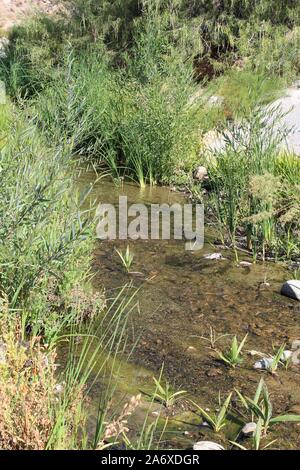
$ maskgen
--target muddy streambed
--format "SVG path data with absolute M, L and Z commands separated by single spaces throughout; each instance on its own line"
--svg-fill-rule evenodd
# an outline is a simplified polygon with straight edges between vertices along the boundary
M 214 244 L 215 238 L 208 232 L 205 237 L 205 248 L 196 252 L 185 252 L 183 241 L 98 241 L 93 258 L 94 289 L 105 288 L 107 297 L 113 297 L 121 286 L 131 281 L 132 287 L 140 289 L 137 295 L 139 307 L 131 316 L 129 331 L 130 344 L 137 343 L 129 360 L 122 365 L 117 380 L 117 389 L 120 396 L 137 394 L 141 390 L 149 391 L 154 388 L 152 376 L 158 377 L 164 363 L 164 377 L 177 389 L 183 389 L 204 408 L 215 409 L 218 405 L 218 393 L 223 399 L 235 388 L 252 397 L 262 374 L 271 393 L 275 414 L 289 411 L 300 412 L 300 366 L 281 367 L 277 376 L 252 369 L 257 359 L 246 352 L 254 349 L 269 355 L 285 342 L 289 350 L 293 339 L 300 339 L 300 304 L 279 295 L 281 283 L 292 276 L 290 272 L 282 266 L 271 263 L 240 266 L 231 250 L 222 250 Z M 131 183 L 116 185 L 111 181 L 101 180 L 93 186 L 91 198 L 103 203 L 117 203 L 119 195 L 126 195 L 129 203 L 185 203 L 184 197 L 165 188 L 157 187 L 142 189 Z M 202 437 L 222 442 L 223 436 L 212 436 L 207 428 L 199 427 L 199 419 L 188 411 L 189 405 L 183 400 L 173 412 L 178 420 L 172 422 L 173 438 L 170 433 L 168 445 L 179 447 L 186 447 Z M 220 362 L 216 353 L 204 338 L 209 338 L 211 327 L 220 335 L 237 335 L 240 340 L 248 333 L 248 338 L 243 356 L 245 362 L 235 369 L 230 369 Z M 299 425 L 288 423 L 277 427 L 268 440 L 278 438 L 273 448 L 300 449 Z M 126 274 L 115 248 L 125 250 L 128 243 L 134 255 L 132 270 L 136 274 Z M 80 177 L 80 187 L 85 188 L 94 181 L 94 173 L 87 173 Z M 208 260 L 203 257 L 207 254 L 222 251 L 224 260 Z M 217 344 L 217 349 L 225 350 L 230 338 L 224 337 Z M 142 407 L 136 418 L 136 426 L 145 411 Z M 98 390 L 96 385 L 92 393 L 92 399 L 97 400 Z M 242 254 L 239 261 L 246 260 Z

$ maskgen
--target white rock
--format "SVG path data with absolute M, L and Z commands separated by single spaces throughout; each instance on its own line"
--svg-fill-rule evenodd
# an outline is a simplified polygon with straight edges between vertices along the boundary
M 222 260 L 224 259 L 221 253 L 212 253 L 214 254 L 210 254 L 204 255 L 204 258 L 208 260 Z
M 264 358 L 259 361 L 256 362 L 253 367 L 254 367 L 254 369 L 268 370 L 272 364 L 274 360 L 273 358 Z
M 249 436 L 253 435 L 256 430 L 257 424 L 253 422 L 250 422 L 246 424 L 245 425 L 242 429 L 242 431 L 241 431 L 244 436 Z
M 281 294 L 287 297 L 300 301 L 300 281 L 298 280 L 289 280 L 291 281 L 287 281 L 282 287 L 281 290 Z
M 202 166 L 200 166 L 195 170 L 194 175 L 194 179 L 195 179 L 201 182 L 207 180 L 208 178 L 208 173 L 206 167 Z
M 242 261 L 238 264 L 243 267 L 248 267 L 252 265 L 252 263 L 250 262 L 244 261 Z
M 226 450 L 222 446 L 216 443 L 209 441 L 198 441 L 200 442 L 195 443 L 193 447 L 193 450 L 199 451 L 202 450 L 207 450 L 211 451 L 212 450 Z
M 291 359 L 291 358 L 293 354 L 293 352 L 289 350 L 285 350 L 282 355 L 280 359 L 281 361 L 286 362 L 290 359 Z

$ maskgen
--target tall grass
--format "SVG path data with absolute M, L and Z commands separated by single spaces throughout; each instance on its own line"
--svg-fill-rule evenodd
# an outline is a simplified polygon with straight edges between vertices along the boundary
M 299 252 L 299 244 L 297 240 L 299 205 L 297 201 L 298 189 L 298 179 L 296 175 L 292 178 L 293 169 L 297 164 L 297 157 L 287 156 L 279 150 L 289 130 L 277 126 L 282 117 L 279 109 L 273 109 L 271 113 L 276 118 L 270 119 L 268 109 L 260 108 L 238 124 L 234 124 L 231 130 L 224 134 L 226 148 L 218 154 L 213 164 L 210 165 L 210 191 L 209 200 L 213 207 L 221 239 L 228 242 L 234 247 L 248 247 L 252 252 L 255 259 L 258 255 L 265 260 L 266 255 L 274 257 L 296 257 Z
M 8 130 L 4 133 L 0 151 L 0 163 L 2 188 L 0 200 L 1 238 L 1 262 L 0 288 L 3 295 L 7 296 L 11 307 L 16 308 L 30 305 L 33 316 L 36 306 L 39 310 L 42 302 L 47 313 L 47 294 L 59 292 L 67 278 L 73 278 L 73 286 L 81 279 L 89 263 L 91 225 L 88 221 L 88 214 L 80 209 L 80 197 L 74 193 L 70 168 L 70 155 L 67 147 L 60 146 L 55 150 L 47 148 L 32 124 L 24 124 L 23 118 L 19 113 L 11 107 Z

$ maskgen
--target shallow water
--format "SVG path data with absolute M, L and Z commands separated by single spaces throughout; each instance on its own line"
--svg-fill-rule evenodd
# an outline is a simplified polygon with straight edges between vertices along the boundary
M 220 247 L 216 246 L 211 232 L 207 231 L 204 249 L 197 252 L 185 252 L 183 241 L 132 241 L 128 243 L 135 256 L 132 269 L 136 274 L 126 274 L 114 248 L 126 248 L 127 242 L 115 241 L 97 242 L 93 261 L 94 289 L 105 287 L 107 297 L 113 297 L 117 289 L 131 281 L 133 288 L 138 287 L 139 310 L 132 315 L 129 333 L 131 344 L 137 343 L 128 363 L 123 364 L 118 381 L 119 394 L 134 394 L 141 390 L 150 391 L 152 384 L 152 375 L 158 376 L 164 363 L 164 376 L 177 388 L 183 388 L 202 406 L 212 409 L 217 406 L 219 390 L 223 398 L 235 387 L 252 397 L 262 373 L 271 392 L 276 415 L 288 410 L 293 406 L 300 406 L 300 368 L 291 365 L 288 369 L 281 368 L 277 376 L 254 370 L 252 365 L 258 359 L 247 354 L 248 349 L 270 354 L 285 342 L 288 350 L 293 339 L 300 339 L 300 304 L 279 295 L 281 283 L 292 275 L 282 266 L 271 264 L 257 264 L 246 267 L 239 266 L 232 252 L 225 249 L 221 251 L 225 260 L 206 260 L 203 255 L 220 251 Z M 99 202 L 117 203 L 119 195 L 127 195 L 129 203 L 160 203 L 185 202 L 184 196 L 166 188 L 156 187 L 141 189 L 133 184 L 114 185 L 111 181 L 101 180 L 93 186 L 91 197 Z M 220 335 L 228 334 L 237 335 L 240 340 L 248 333 L 243 364 L 234 370 L 219 362 L 216 352 L 209 347 L 209 342 L 202 337 L 209 338 L 210 326 Z M 208 434 L 203 429 L 191 424 L 191 414 L 181 415 L 188 408 L 183 404 L 176 409 L 176 414 L 181 414 L 180 421 L 173 424 L 176 431 L 175 446 L 186 447 L 188 442 Z M 272 448 L 300 448 L 299 427 L 294 424 L 279 425 L 276 435 L 278 439 Z M 85 187 L 94 181 L 94 173 L 86 173 L 80 179 L 80 187 Z M 223 351 L 228 344 L 229 338 L 223 337 L 216 346 Z M 242 255 L 239 261 L 247 259 Z M 185 437 L 185 430 L 191 433 Z

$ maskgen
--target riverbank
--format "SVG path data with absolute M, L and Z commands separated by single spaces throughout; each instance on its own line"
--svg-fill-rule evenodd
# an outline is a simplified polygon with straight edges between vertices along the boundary
M 3 380 L 0 384 L 2 396 L 18 397 L 18 412 L 12 408 L 13 400 L 3 401 L 1 420 L 11 425 L 0 429 L 0 438 L 4 448 L 67 448 L 102 449 L 110 445 L 138 449 L 166 446 L 158 430 L 164 430 L 165 420 L 185 410 L 196 417 L 196 430 L 183 442 L 167 440 L 167 445 L 190 447 L 202 435 L 205 412 L 202 407 L 216 408 L 219 391 L 222 400 L 237 387 L 239 393 L 252 394 L 260 378 L 245 348 L 235 364 L 227 350 L 236 335 L 240 342 L 247 333 L 247 347 L 266 355 L 274 369 L 261 372 L 274 398 L 276 415 L 288 411 L 289 417 L 280 421 L 299 420 L 292 408 L 298 406 L 298 368 L 281 360 L 274 365 L 272 356 L 298 338 L 296 303 L 277 297 L 277 284 L 285 279 L 285 270 L 256 261 L 272 256 L 277 261 L 299 258 L 299 158 L 277 152 L 277 140 L 266 124 L 266 107 L 299 72 L 297 57 L 297 8 L 276 10 L 273 23 L 266 2 L 257 9 L 235 13 L 224 10 L 226 22 L 220 22 L 219 10 L 192 11 L 176 4 L 170 11 L 163 3 L 133 2 L 127 5 L 90 4 L 75 0 L 71 15 L 39 16 L 10 30 L 1 59 L 0 78 L 6 85 L 7 103 L 0 105 L 0 133 L 2 191 L 0 202 L 1 228 L 1 349 Z M 181 196 L 160 186 L 187 188 L 196 200 L 205 200 L 216 237 L 208 242 L 219 243 L 218 248 L 205 247 L 205 253 L 222 251 L 223 257 L 213 260 L 182 252 L 180 244 L 135 243 L 135 259 L 121 262 L 123 245 L 99 244 L 95 239 L 95 204 L 98 197 L 109 200 L 129 185 L 135 196 L 148 194 L 148 202 Z M 237 392 L 225 402 L 226 430 L 215 437 L 228 449 L 250 414 Z M 138 364 L 146 367 L 146 393 L 141 398 L 139 386 L 126 390 L 127 404 L 116 406 L 113 398 L 119 369 L 130 358 L 129 375 Z M 231 140 L 225 150 L 213 156 L 206 151 L 203 138 L 211 129 L 230 129 Z M 279 424 L 278 448 L 298 447 L 296 424 Z M 81 191 L 78 185 L 78 173 L 89 165 L 99 171 Z M 248 247 L 253 264 L 240 265 L 238 247 Z M 264 422 L 259 441 L 269 442 L 269 422 Z M 23 390 L 16 390 L 14 376 L 24 370 Z M 105 172 L 110 176 L 109 191 L 104 181 L 98 188 L 96 179 Z M 221 335 L 224 341 L 206 348 L 210 335 Z M 37 405 L 43 390 L 48 395 L 47 410 Z M 66 359 L 60 371 L 53 362 L 56 352 Z M 30 397 L 30 436 L 26 437 L 28 393 Z M 198 166 L 206 166 L 205 178 L 194 178 Z M 134 262 L 136 276 L 132 276 L 124 267 Z M 233 433 L 227 433 L 231 421 L 239 418 Z M 31 438 L 36 432 L 43 436 L 37 444 Z M 289 440 L 283 435 L 287 425 L 291 432 Z M 40 421 L 36 413 L 39 408 L 46 418 Z M 190 394 L 178 394 L 178 386 Z M 252 42 L 253 30 L 260 40 Z M 22 353 L 16 365 L 19 345 Z M 254 383 L 246 389 L 248 377 Z M 262 384 L 259 396 L 267 391 Z M 31 387 L 37 377 L 38 388 Z M 136 422 L 140 432 L 133 432 Z M 284 64 L 277 58 L 285 56 Z

